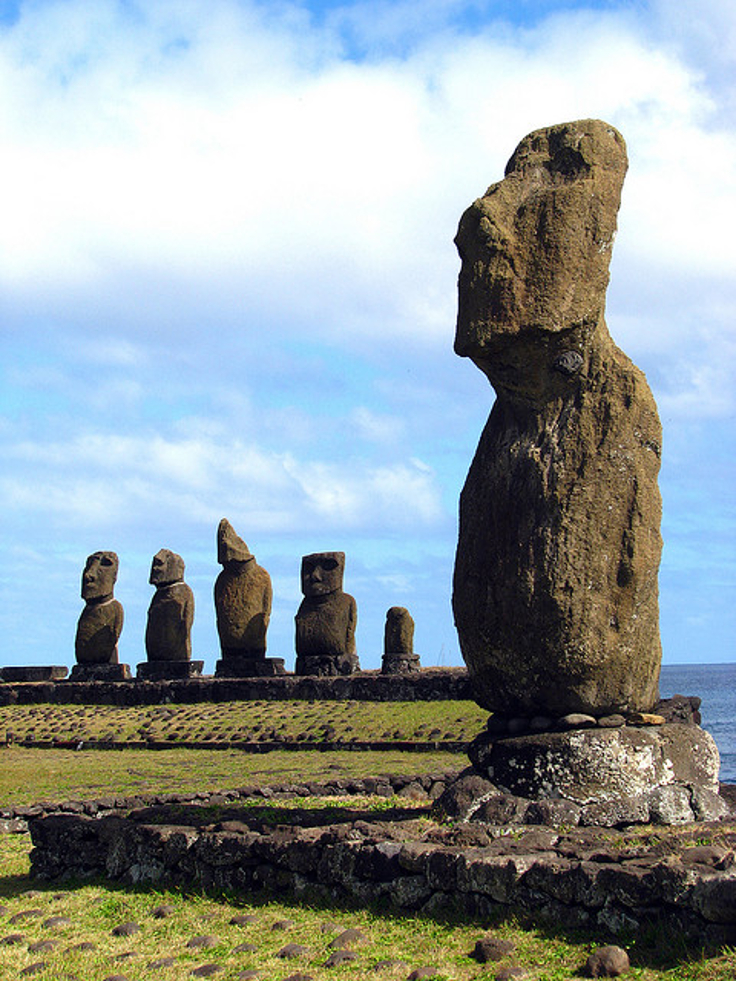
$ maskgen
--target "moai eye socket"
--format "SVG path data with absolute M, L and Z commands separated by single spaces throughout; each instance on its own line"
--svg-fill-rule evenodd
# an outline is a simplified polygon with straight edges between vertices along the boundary
M 327 571 L 331 571 L 337 568 L 338 563 L 335 559 L 329 558 L 323 560 L 321 564 L 323 568 Z

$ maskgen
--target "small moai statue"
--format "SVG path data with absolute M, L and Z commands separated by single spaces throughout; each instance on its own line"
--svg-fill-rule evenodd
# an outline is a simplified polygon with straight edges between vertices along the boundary
M 342 552 L 323 552 L 303 556 L 301 568 L 301 586 L 304 598 L 296 614 L 296 675 L 348 675 L 360 670 L 356 649 L 355 632 L 357 621 L 357 605 L 355 599 L 342 590 L 346 554 Z
M 384 653 L 382 661 L 382 673 L 392 675 L 414 673 L 420 671 L 420 657 L 413 652 L 414 621 L 407 609 L 402 607 L 392 607 L 387 611 L 384 635 Z
M 227 677 L 246 677 L 284 674 L 284 660 L 280 658 L 266 658 L 266 637 L 272 605 L 272 585 L 268 572 L 258 565 L 247 545 L 236 533 L 228 520 L 223 518 L 218 526 L 217 539 L 218 561 L 224 568 L 215 581 L 214 594 L 217 625 L 222 657 L 216 664 L 216 675 Z
M 191 588 L 183 581 L 185 565 L 181 556 L 167 549 L 161 549 L 153 558 L 149 581 L 156 589 L 149 607 L 145 637 L 145 644 L 148 661 L 138 665 L 137 676 L 147 680 L 158 680 L 197 676 L 201 673 L 203 661 L 191 661 L 191 631 L 194 615 L 194 598 Z
M 78 621 L 75 642 L 75 655 L 77 663 L 72 670 L 70 680 L 126 680 L 131 677 L 128 665 L 119 664 L 117 643 L 122 630 L 124 617 L 122 605 L 113 596 L 119 565 L 117 553 L 110 551 L 98 551 L 88 556 L 82 576 L 81 595 L 86 603 Z

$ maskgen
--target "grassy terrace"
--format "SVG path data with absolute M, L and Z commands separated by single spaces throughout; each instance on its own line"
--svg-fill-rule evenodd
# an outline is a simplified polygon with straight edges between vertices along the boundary
M 211 976 L 224 981 L 252 977 L 278 981 L 295 976 L 316 981 L 407 979 L 412 970 L 432 966 L 438 979 L 494 978 L 503 967 L 520 966 L 530 981 L 562 981 L 579 977 L 588 954 L 607 938 L 525 928 L 513 920 L 478 923 L 394 915 L 378 909 L 336 907 L 314 908 L 271 897 L 184 894 L 176 890 L 124 890 L 97 883 L 39 884 L 28 879 L 29 837 L 3 834 L 0 839 L 0 981 L 32 976 L 44 981 L 76 978 L 85 981 L 162 979 L 172 981 Z M 259 756 L 234 750 L 101 751 L 22 748 L 12 745 L 0 751 L 0 805 L 137 793 L 227 789 L 249 784 L 366 776 L 389 772 L 412 774 L 464 766 L 465 756 L 447 753 L 273 751 Z M 12 738 L 62 739 L 89 740 L 115 731 L 119 740 L 170 739 L 165 733 L 186 732 L 199 742 L 208 731 L 218 740 L 245 740 L 241 733 L 280 732 L 293 741 L 302 733 L 318 740 L 327 723 L 344 739 L 373 740 L 390 731 L 398 739 L 469 739 L 484 725 L 485 713 L 465 703 L 430 703 L 403 705 L 272 703 L 126 708 L 55 706 L 8 707 L 0 709 L 0 736 L 9 731 Z M 627 977 L 651 981 L 725 981 L 736 976 L 736 950 L 709 957 L 684 948 L 678 937 L 634 936 L 627 943 L 633 966 Z M 489 932 L 514 944 L 514 951 L 495 964 L 481 965 L 469 956 L 477 940 Z M 341 941 L 338 946 L 351 949 L 356 959 L 326 966 L 342 929 L 358 930 L 363 938 Z M 390 803 L 385 798 L 362 799 L 362 805 L 381 811 Z M 279 956 L 289 944 L 297 945 L 294 959 Z M 113 932 L 125 923 L 135 924 L 130 933 Z M 154 916 L 157 907 L 164 907 L 165 916 Z

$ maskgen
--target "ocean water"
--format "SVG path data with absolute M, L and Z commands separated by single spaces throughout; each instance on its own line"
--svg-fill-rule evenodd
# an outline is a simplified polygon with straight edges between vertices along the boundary
M 703 727 L 708 730 L 715 740 L 721 756 L 721 782 L 736 783 L 736 663 L 720 664 L 662 665 L 660 681 L 660 694 L 663 699 L 675 694 L 700 696 L 702 700 L 701 711 Z

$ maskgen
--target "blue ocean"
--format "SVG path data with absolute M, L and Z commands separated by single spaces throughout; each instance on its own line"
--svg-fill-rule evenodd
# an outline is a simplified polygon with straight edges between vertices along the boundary
M 703 727 L 708 730 L 715 740 L 721 756 L 721 782 L 736 783 L 736 663 L 722 664 L 662 665 L 660 681 L 660 694 L 663 699 L 675 694 L 700 696 L 702 700 L 701 711 Z

